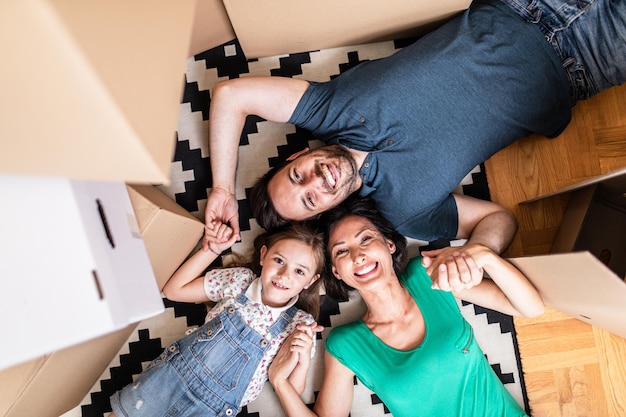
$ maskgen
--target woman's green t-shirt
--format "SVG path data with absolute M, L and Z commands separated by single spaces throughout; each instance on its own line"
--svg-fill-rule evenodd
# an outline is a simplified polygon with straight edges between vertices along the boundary
M 492 369 L 476 341 L 471 327 L 461 314 L 456 301 L 451 293 L 430 289 L 432 282 L 421 263 L 421 258 L 414 258 L 399 278 L 419 306 L 425 321 L 426 333 L 420 346 L 406 351 L 398 350 L 387 345 L 374 335 L 364 322 L 360 320 L 334 328 L 329 335 L 325 345 L 326 350 L 345 366 L 352 370 L 362 383 L 378 395 L 395 417 L 438 416 L 527 416 L 502 384 Z

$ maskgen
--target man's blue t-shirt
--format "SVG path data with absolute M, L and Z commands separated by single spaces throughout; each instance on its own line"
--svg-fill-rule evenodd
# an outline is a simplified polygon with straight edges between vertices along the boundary
M 468 11 L 390 57 L 362 63 L 329 82 L 311 84 L 297 106 L 289 122 L 304 128 L 326 143 L 369 152 L 359 172 L 363 183 L 360 194 L 374 198 L 382 212 L 403 235 L 424 240 L 456 236 L 458 227 L 457 207 L 451 193 L 470 170 L 510 143 L 531 133 L 553 137 L 559 134 L 570 122 L 572 102 L 569 95 L 569 84 L 559 58 L 537 27 L 524 21 L 498 0 L 491 4 L 474 2 Z

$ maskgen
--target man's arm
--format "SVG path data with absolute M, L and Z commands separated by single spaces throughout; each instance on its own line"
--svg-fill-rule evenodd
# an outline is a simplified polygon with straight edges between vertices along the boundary
M 230 80 L 216 84 L 212 91 L 209 120 L 209 148 L 213 181 L 205 212 L 205 223 L 208 227 L 215 221 L 222 223 L 229 223 L 235 234 L 239 237 L 238 207 L 235 195 L 235 185 L 239 140 L 247 116 L 254 114 L 271 121 L 282 122 L 288 121 L 309 84 L 307 81 L 282 77 L 251 77 Z M 203 243 L 203 249 L 208 250 L 206 238 Z
M 496 203 L 458 194 L 452 194 L 456 201 L 459 223 L 457 234 L 457 238 L 469 239 L 467 243 L 479 243 L 484 245 L 491 249 L 498 254 L 502 253 L 509 245 L 513 239 L 517 230 L 517 221 L 511 212 Z

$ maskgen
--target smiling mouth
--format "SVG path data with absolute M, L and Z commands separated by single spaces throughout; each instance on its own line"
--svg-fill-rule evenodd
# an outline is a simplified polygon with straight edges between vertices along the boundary
M 275 281 L 272 281 L 273 286 L 278 289 L 283 290 L 289 290 L 289 288 L 282 285 Z
M 320 175 L 324 180 L 325 185 L 326 184 L 327 188 L 334 189 L 337 183 L 337 180 L 330 168 L 329 165 L 325 164 L 320 164 L 319 167 L 320 171 Z
M 372 262 L 360 268 L 354 272 L 354 276 L 361 277 L 373 271 L 377 268 L 378 264 L 377 262 Z

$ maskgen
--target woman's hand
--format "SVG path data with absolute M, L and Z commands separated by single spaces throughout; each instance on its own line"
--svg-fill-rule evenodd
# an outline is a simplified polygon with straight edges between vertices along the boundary
M 422 263 L 427 269 L 427 273 L 431 278 L 433 282 L 432 288 L 447 291 L 459 292 L 473 287 L 479 285 L 482 281 L 484 273 L 483 268 L 483 263 L 479 261 L 493 251 L 481 244 L 469 244 L 469 245 L 458 247 L 450 247 L 442 249 L 430 251 L 426 251 L 422 253 L 423 257 Z

